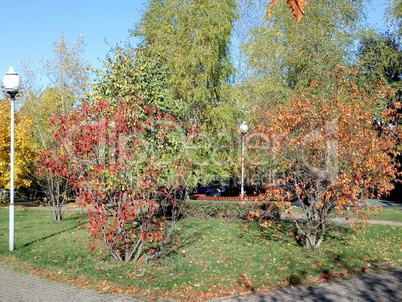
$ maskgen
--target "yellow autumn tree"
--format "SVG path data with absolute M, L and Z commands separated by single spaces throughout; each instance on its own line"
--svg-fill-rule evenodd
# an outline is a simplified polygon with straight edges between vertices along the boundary
M 14 161 L 15 183 L 15 188 L 29 186 L 31 181 L 28 176 L 28 170 L 27 163 L 31 161 L 34 155 L 34 153 L 31 148 L 32 144 L 32 139 L 30 133 L 32 126 L 32 118 L 20 112 L 15 112 L 15 157 Z M 10 102 L 6 99 L 2 99 L 0 102 L 0 165 L 0 202 L 2 198 L 2 193 L 5 189 L 9 189 L 10 181 L 10 107 Z

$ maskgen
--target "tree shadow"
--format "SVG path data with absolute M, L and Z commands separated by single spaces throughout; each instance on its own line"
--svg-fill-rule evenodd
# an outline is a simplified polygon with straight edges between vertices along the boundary
M 38 242 L 43 241 L 56 236 L 70 231 L 76 229 L 85 223 L 86 222 L 82 222 L 81 219 L 83 217 L 75 216 L 73 217 L 67 217 L 64 221 L 63 219 L 64 222 L 71 221 L 77 221 L 77 223 L 76 224 L 72 226 L 50 234 L 45 236 L 43 236 L 21 245 L 23 247 L 28 247 Z M 59 223 L 63 223 L 61 222 L 56 222 Z
M 289 287 L 285 288 L 265 294 L 257 294 L 252 297 L 252 301 L 271 302 L 294 301 L 309 301 L 326 302 L 349 301 L 365 301 L 369 302 L 382 301 L 402 301 L 402 291 L 400 291 L 402 276 L 402 269 L 388 272 L 364 274 L 358 275 L 348 279 L 338 280 L 316 286 L 303 286 Z M 251 297 L 237 297 L 231 301 L 249 301 Z
M 294 226 L 291 220 L 283 219 L 279 220 L 274 220 L 272 226 L 268 228 L 261 228 L 261 237 L 264 239 L 268 240 L 284 242 L 289 243 L 293 243 L 295 242 L 294 233 Z
M 400 182 L 396 182 L 395 184 L 395 188 L 391 191 L 389 195 L 382 198 L 383 199 L 387 201 L 392 201 L 398 204 L 402 205 L 402 183 Z

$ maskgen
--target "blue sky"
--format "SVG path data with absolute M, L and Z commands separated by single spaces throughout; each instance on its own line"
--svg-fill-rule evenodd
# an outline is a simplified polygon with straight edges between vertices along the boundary
M 104 44 L 106 39 L 111 46 L 120 41 L 126 41 L 129 36 L 129 31 L 140 18 L 140 12 L 145 7 L 144 0 L 117 0 L 113 1 L 95 0 L 0 0 L 1 6 L 0 28 L 2 33 L 0 48 L 0 75 L 5 74 L 10 66 L 14 66 L 17 72 L 22 59 L 31 58 L 37 68 L 42 66 L 41 61 L 52 57 L 54 48 L 53 43 L 59 40 L 61 30 L 65 35 L 67 40 L 71 42 L 76 41 L 79 35 L 83 35 L 87 44 L 84 57 L 95 67 L 101 67 L 99 59 L 103 60 L 110 47 Z
M 95 0 L 0 0 L 1 8 L 0 26 L 2 33 L 0 48 L 0 76 L 8 71 L 9 66 L 14 66 L 17 72 L 22 60 L 31 58 L 37 69 L 42 66 L 42 60 L 52 58 L 53 43 L 59 40 L 61 30 L 65 35 L 68 41 L 75 42 L 79 35 L 83 35 L 87 44 L 84 57 L 96 68 L 101 68 L 101 62 L 110 48 L 105 43 L 105 39 L 111 46 L 120 41 L 125 42 L 129 37 L 129 29 L 133 28 L 134 24 L 140 20 L 141 12 L 144 8 L 146 0 L 117 0 L 113 1 Z M 370 9 L 369 17 L 372 24 L 376 23 L 381 27 L 383 23 L 383 10 L 388 0 L 373 0 Z

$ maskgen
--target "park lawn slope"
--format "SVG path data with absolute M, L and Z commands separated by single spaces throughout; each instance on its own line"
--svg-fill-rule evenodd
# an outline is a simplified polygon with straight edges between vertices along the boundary
M 346 225 L 339 225 L 328 235 L 321 248 L 313 250 L 298 246 L 290 234 L 292 228 L 288 221 L 281 221 L 272 228 L 266 229 L 260 228 L 258 223 L 235 220 L 213 219 L 184 219 L 181 223 L 181 242 L 169 256 L 157 262 L 123 263 L 118 263 L 111 259 L 105 252 L 92 250 L 88 247 L 89 239 L 81 221 L 86 221 L 78 212 L 66 212 L 65 221 L 59 223 L 53 222 L 51 211 L 16 208 L 16 250 L 12 253 L 8 251 L 8 214 L 6 209 L 0 209 L 0 252 L 4 260 L 30 271 L 57 280 L 67 281 L 79 286 L 93 288 L 107 292 L 116 292 L 128 294 L 141 298 L 163 297 L 181 301 L 200 301 L 255 290 L 271 290 L 291 284 L 311 284 L 322 281 L 341 277 L 357 270 L 372 269 L 376 264 L 402 259 L 402 227 L 379 225 L 370 225 L 359 231 L 355 232 Z

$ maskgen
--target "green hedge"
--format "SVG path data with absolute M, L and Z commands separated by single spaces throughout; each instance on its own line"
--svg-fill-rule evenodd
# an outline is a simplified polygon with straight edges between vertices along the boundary
M 280 217 L 280 209 L 276 206 L 274 202 L 258 202 L 250 201 L 246 202 L 226 201 L 196 200 L 184 200 L 181 209 L 181 214 L 185 217 L 193 217 L 202 219 L 209 218 L 227 218 L 231 219 L 235 218 L 242 219 L 246 219 L 251 211 L 258 212 L 261 218 L 265 220 L 268 219 L 276 219 Z

